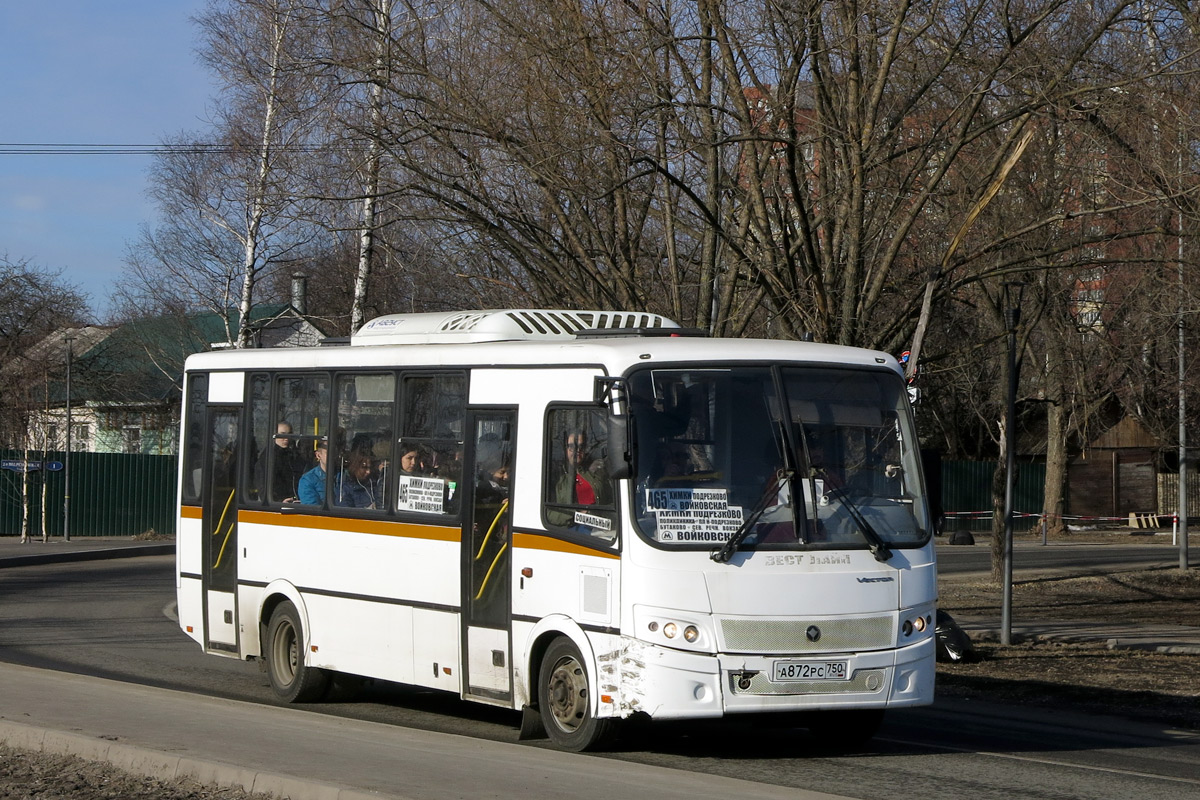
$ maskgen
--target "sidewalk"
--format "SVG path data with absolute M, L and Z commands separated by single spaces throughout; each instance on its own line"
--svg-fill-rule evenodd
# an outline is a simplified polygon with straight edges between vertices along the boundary
M 0 664 L 0 741 L 16 747 L 105 761 L 131 772 L 165 780 L 180 777 L 300 800 L 445 800 L 449 798 L 499 798 L 503 800 L 549 797 L 577 800 L 599 797 L 653 797 L 668 800 L 834 800 L 834 795 L 551 750 L 335 717 L 294 708 L 233 701 L 65 673 Z
M 1026 640 L 1069 643 L 1083 643 L 1102 642 L 1110 649 L 1132 649 L 1174 654 L 1200 655 L 1200 628 L 1180 625 L 1145 623 L 1135 628 L 1125 624 L 1096 621 L 1073 621 L 1023 620 L 1017 611 L 1011 624 L 1012 640 L 1016 642 Z M 975 641 L 1000 642 L 1000 619 L 990 620 L 953 615 L 956 623 Z
M 175 540 L 139 540 L 132 537 L 72 537 L 70 541 L 64 541 L 62 537 L 51 537 L 44 543 L 38 537 L 22 544 L 18 535 L 0 535 L 0 568 L 115 558 L 173 554 L 175 550 Z

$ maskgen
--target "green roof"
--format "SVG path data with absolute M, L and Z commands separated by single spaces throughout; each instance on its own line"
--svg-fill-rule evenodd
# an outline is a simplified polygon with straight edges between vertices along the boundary
M 230 336 L 236 338 L 239 313 L 231 309 L 228 335 L 224 319 L 217 313 L 157 317 L 138 320 L 110 329 L 95 328 L 83 329 L 90 331 L 108 331 L 106 335 L 87 336 L 64 331 L 47 338 L 44 342 L 63 342 L 65 334 L 72 333 L 76 342 L 72 363 L 72 402 L 107 404 L 139 404 L 172 401 L 178 396 L 185 359 L 190 355 L 212 349 L 213 345 L 229 343 Z M 291 308 L 287 303 L 256 306 L 251 315 L 252 326 L 256 327 L 286 314 Z M 65 381 L 54 380 L 48 393 L 54 402 L 65 403 Z M 57 346 L 58 355 L 47 353 L 42 358 L 52 358 L 65 364 L 65 343 Z

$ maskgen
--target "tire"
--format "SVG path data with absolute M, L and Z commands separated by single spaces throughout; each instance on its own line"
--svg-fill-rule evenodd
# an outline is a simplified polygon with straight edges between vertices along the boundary
M 268 623 L 264 650 L 270 682 L 277 696 L 286 702 L 309 702 L 322 698 L 329 685 L 329 675 L 325 670 L 305 665 L 304 634 L 298 611 L 290 601 L 285 601 L 275 608 Z
M 610 741 L 616 731 L 617 723 L 616 719 L 597 719 L 592 712 L 593 687 L 589 683 L 586 669 L 578 650 L 570 640 L 559 637 L 552 642 L 542 658 L 538 682 L 539 711 L 547 734 L 554 745 L 560 749 L 575 752 L 598 748 Z
M 807 718 L 805 723 L 810 733 L 824 747 L 837 750 L 853 750 L 865 746 L 874 736 L 882 723 L 884 716 L 884 709 L 852 709 L 813 712 Z

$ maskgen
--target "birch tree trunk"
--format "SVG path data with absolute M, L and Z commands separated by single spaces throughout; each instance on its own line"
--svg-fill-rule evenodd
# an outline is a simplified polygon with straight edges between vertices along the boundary
M 287 10 L 272 9 L 270 31 L 271 35 L 265 87 L 262 100 L 261 133 L 258 150 L 256 179 L 248 193 L 248 209 L 243 245 L 243 257 L 239 306 L 239 323 L 235 346 L 243 349 L 251 345 L 252 319 L 256 284 L 260 268 L 259 249 L 263 220 L 266 213 L 268 183 L 272 170 L 272 161 L 274 153 L 275 120 L 278 109 L 278 84 L 289 18 Z
M 29 524 L 30 497 L 29 494 L 29 471 L 23 468 L 21 482 L 22 513 L 21 526 L 21 543 L 27 543 L 30 537 Z M 24 463 L 28 464 L 29 456 L 28 439 L 26 436 L 25 445 L 26 445 L 23 451 Z
M 372 5 L 374 24 L 372 32 L 375 50 L 372 68 L 370 72 L 368 126 L 368 152 L 364 168 L 362 209 L 357 268 L 355 276 L 350 322 L 351 334 L 365 323 L 365 312 L 376 241 L 376 218 L 380 187 L 382 149 L 380 139 L 383 133 L 384 117 L 383 109 L 384 91 L 390 76 L 390 35 L 392 23 L 392 0 L 377 0 Z

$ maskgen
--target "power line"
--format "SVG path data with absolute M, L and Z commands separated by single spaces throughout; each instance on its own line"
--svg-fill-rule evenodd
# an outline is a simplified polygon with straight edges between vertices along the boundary
M 179 146 L 167 145 L 117 144 L 93 143 L 0 143 L 0 155 L 141 155 L 168 152 L 209 152 L 229 150 L 227 146 L 195 144 Z
M 179 145 L 161 144 L 60 143 L 0 143 L 0 156 L 7 155 L 143 155 L 170 154 L 224 154 L 250 151 L 252 148 L 226 144 L 192 143 Z M 294 152 L 315 152 L 325 148 L 319 145 L 272 145 L 271 150 Z

